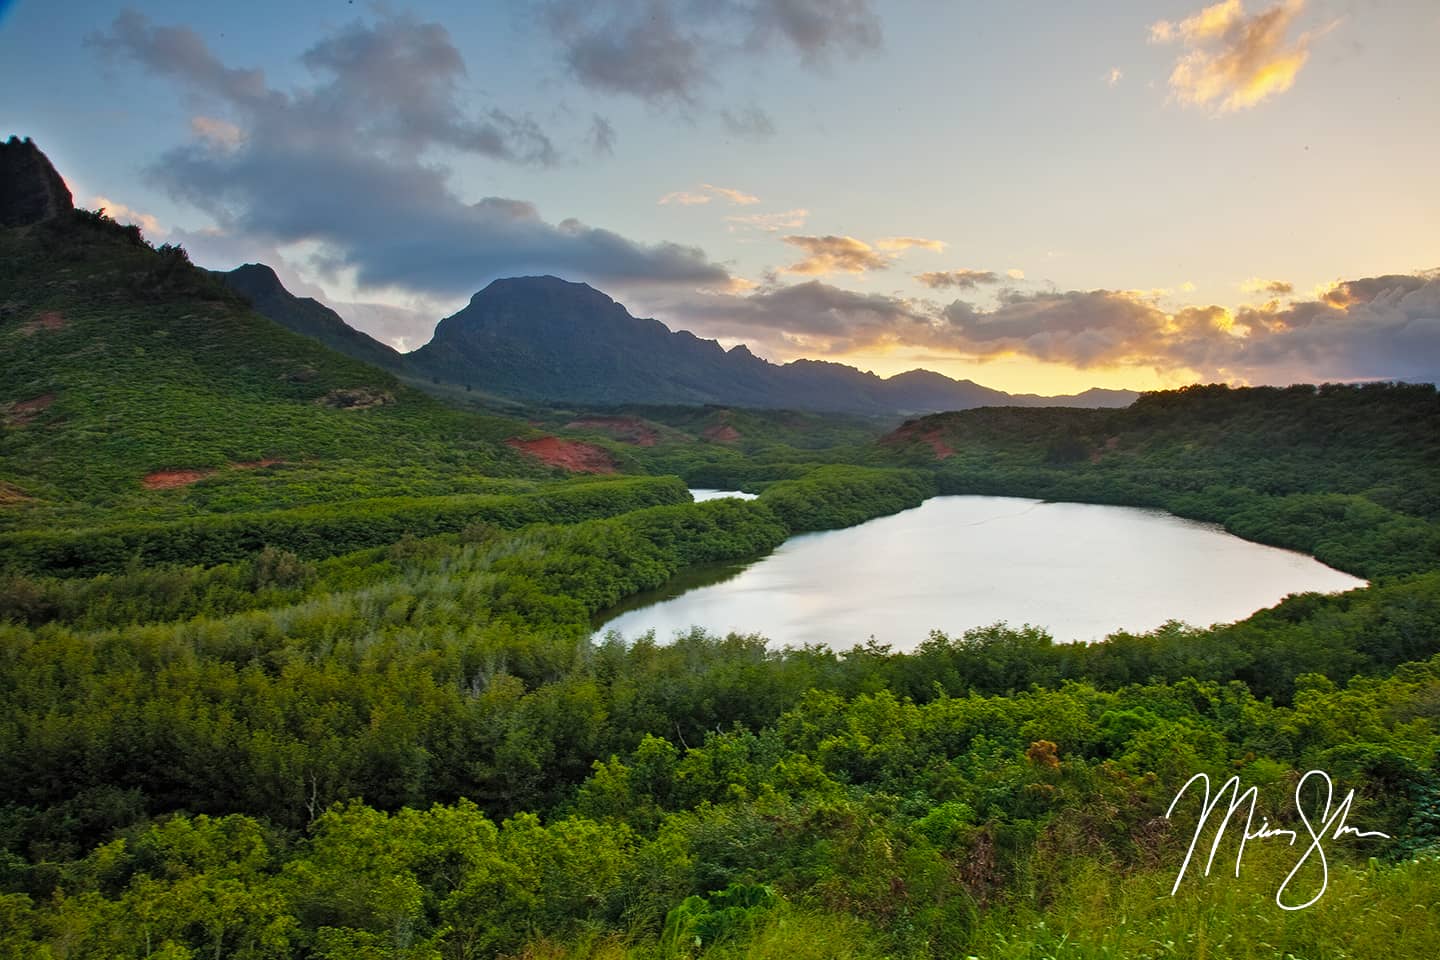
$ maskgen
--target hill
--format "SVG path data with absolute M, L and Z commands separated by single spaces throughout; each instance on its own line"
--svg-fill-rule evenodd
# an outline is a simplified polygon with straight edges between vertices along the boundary
M 300 336 L 257 313 L 227 285 L 192 265 L 179 247 L 151 248 L 137 229 L 71 206 L 63 182 L 33 143 L 4 144 L 3 167 L 12 175 L 0 185 L 0 204 L 10 225 L 0 231 L 0 493 L 0 529 L 162 521 L 326 503 L 363 516 L 374 498 L 467 496 L 527 493 L 557 478 L 556 470 L 513 445 L 536 432 L 524 421 L 455 410 L 398 380 L 394 374 L 331 349 L 314 339 L 328 334 L 353 350 L 365 345 L 324 308 L 270 287 L 269 304 L 287 304 L 315 336 Z M 377 362 L 399 357 L 372 341 Z M 268 270 L 247 271 L 264 288 Z
M 960 409 L 999 405 L 1124 405 L 1136 396 L 1125 392 L 1089 392 L 1078 397 L 1020 397 L 920 369 L 886 379 L 839 363 L 803 359 L 779 366 L 754 355 L 742 344 L 726 350 L 716 341 L 699 338 L 687 331 L 672 331 L 659 320 L 633 317 L 624 306 L 586 284 L 544 276 L 498 279 L 476 294 L 465 308 L 440 322 L 431 341 L 407 356 L 415 370 L 427 375 L 533 401 L 599 404 L 710 404 L 877 415 Z
M 246 264 L 227 272 L 214 272 L 217 277 L 247 300 L 256 311 L 292 331 L 318 340 L 332 349 L 357 359 L 392 371 L 404 369 L 404 360 L 399 352 L 347 324 L 336 312 L 313 298 L 301 298 L 290 293 L 282 284 L 272 268 L 262 264 Z
M 917 369 L 885 379 L 840 363 L 803 359 L 779 366 L 754 355 L 742 343 L 726 351 L 718 342 L 668 328 L 659 320 L 633 317 L 624 306 L 586 284 L 545 276 L 498 279 L 476 294 L 464 309 L 440 321 L 430 342 L 404 356 L 345 323 L 337 313 L 313 299 L 296 297 L 285 289 L 272 269 L 262 264 L 248 264 L 217 276 L 244 296 L 256 310 L 290 330 L 310 336 L 347 355 L 389 369 L 445 393 L 476 391 L 491 399 L 558 405 L 690 404 L 890 416 L 999 405 L 1117 407 L 1134 401 L 1134 392 L 1092 389 L 1073 396 L 1016 395 Z
M 915 419 L 877 441 L 886 463 L 934 467 L 943 492 L 990 493 L 1162 507 L 1180 515 L 1222 523 L 1241 537 L 1310 552 L 1326 563 L 1369 577 L 1440 567 L 1440 435 L 1440 399 L 1433 385 L 1377 384 L 1240 388 L 1212 385 L 1146 394 L 1125 410 L 994 409 L 953 412 Z

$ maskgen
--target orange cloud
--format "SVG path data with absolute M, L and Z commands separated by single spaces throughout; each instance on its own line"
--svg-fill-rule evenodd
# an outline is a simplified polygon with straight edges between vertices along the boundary
M 1285 296 L 1294 292 L 1294 285 L 1290 282 L 1279 280 L 1268 280 L 1258 277 L 1254 277 L 1240 284 L 1242 291 L 1249 293 L 1264 293 L 1276 296 Z
M 838 272 L 861 273 L 871 270 L 882 270 L 889 267 L 891 261 L 866 243 L 851 236 L 803 236 L 792 235 L 782 238 L 784 242 L 800 248 L 808 254 L 804 259 L 784 269 L 787 273 L 807 275 L 821 275 Z
M 714 197 L 719 197 L 734 205 L 751 205 L 759 202 L 759 197 L 739 190 L 702 183 L 697 191 L 674 191 L 661 196 L 657 202 L 661 205 L 675 204 L 685 206 L 709 204 Z
M 914 247 L 926 249 L 941 253 L 947 245 L 942 241 L 903 236 L 883 238 L 877 241 L 876 245 L 879 249 L 889 251 L 902 251 Z
M 1254 16 L 1247 16 L 1240 0 L 1225 0 L 1177 23 L 1162 20 L 1150 26 L 1150 41 L 1157 43 L 1181 42 L 1187 51 L 1177 59 L 1168 82 L 1174 98 L 1183 105 L 1212 108 L 1218 114 L 1252 107 L 1291 88 L 1308 58 L 1312 41 L 1327 30 L 1305 32 L 1290 41 L 1290 30 L 1303 10 L 1305 0 L 1284 0 Z
M 103 209 L 108 216 L 120 223 L 131 223 L 139 225 L 145 234 L 152 237 L 162 235 L 166 232 L 161 226 L 157 218 L 152 215 L 138 211 L 124 204 L 110 199 L 102 195 L 94 195 L 89 202 L 92 209 Z
M 735 205 L 752 205 L 759 202 L 759 197 L 738 190 L 716 186 L 706 183 L 700 186 Z

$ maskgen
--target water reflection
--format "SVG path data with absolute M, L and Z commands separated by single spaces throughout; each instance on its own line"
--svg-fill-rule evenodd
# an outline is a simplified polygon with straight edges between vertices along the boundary
M 936 497 L 917 508 L 846 529 L 793 537 L 769 556 L 747 563 L 716 564 L 687 571 L 660 590 L 637 597 L 597 618 L 601 633 L 613 629 L 630 638 L 652 629 L 662 641 L 697 624 L 713 632 L 761 633 L 777 644 L 825 643 L 838 649 L 860 644 L 872 636 L 899 649 L 913 649 L 935 628 L 954 634 L 999 621 L 1041 625 L 1059 640 L 1094 640 L 1120 629 L 1144 632 L 1172 619 L 1203 625 L 1241 619 L 1298 591 L 1334 592 L 1365 585 L 1363 581 L 1334 570 L 1305 555 L 1243 541 L 1214 525 L 1185 520 L 1157 510 L 996 497 Z

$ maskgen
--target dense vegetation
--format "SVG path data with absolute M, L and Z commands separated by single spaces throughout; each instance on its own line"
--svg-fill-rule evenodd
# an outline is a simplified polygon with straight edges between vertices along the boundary
M 397 495 L 510 492 L 506 480 L 544 480 L 551 475 L 501 442 L 529 428 L 522 422 L 453 411 L 374 367 L 349 359 L 256 315 L 219 280 L 191 266 L 180 248 L 151 249 L 134 228 L 123 228 L 103 216 L 76 210 L 73 217 L 0 232 L 0 448 L 0 501 L 25 508 L 0 512 L 4 526 L 89 525 L 113 518 L 168 517 Z M 182 472 L 179 486 L 148 490 L 145 482 Z
M 943 493 L 990 493 L 1162 507 L 1180 515 L 1218 522 L 1242 537 L 1308 552 L 1330 565 L 1370 578 L 1440 568 L 1440 405 L 1434 385 L 1374 384 L 1235 389 L 1215 384 L 1147 395 L 1125 410 L 1054 410 L 988 409 L 936 415 L 911 422 L 885 439 L 893 462 L 933 465 Z
M 532 424 L 450 408 L 257 318 L 174 250 L 152 251 L 138 235 L 82 212 L 73 221 L 0 232 L 0 250 L 19 272 L 0 278 L 6 423 L 0 465 L 0 957 L 553 958 L 810 957 L 1429 957 L 1440 930 L 1440 473 L 1434 388 L 1195 389 L 1147 396 L 1127 411 L 981 410 L 914 421 L 875 444 L 882 426 L 852 419 L 708 409 L 536 411 L 537 422 L 605 446 L 636 477 L 568 479 L 505 446 Z M 1241 623 L 1201 630 L 1176 624 L 1091 645 L 1054 644 L 1044 631 L 996 626 L 929 638 L 913 651 L 769 648 L 761 637 L 591 638 L 593 616 L 693 565 L 756 557 L 796 532 L 843 526 L 962 490 L 1155 505 L 1308 551 L 1375 582 L 1348 595 L 1294 597 Z M 1287 913 L 1273 899 L 1299 852 L 1274 839 L 1252 841 L 1236 878 L 1234 826 L 1208 879 L 1195 867 L 1169 897 L 1195 821 L 1194 802 L 1166 821 L 1169 799 L 1197 771 L 1259 787 L 1261 815 L 1294 826 L 1298 775 L 1315 767 L 1357 793 L 1349 824 L 1393 837 L 1327 841 L 1328 890 L 1313 908 Z M 760 498 L 691 503 L 675 473 L 695 483 L 742 483 Z M 151 472 L 214 470 L 181 487 L 147 489 Z M 1313 868 L 1296 879 L 1292 903 L 1319 890 Z

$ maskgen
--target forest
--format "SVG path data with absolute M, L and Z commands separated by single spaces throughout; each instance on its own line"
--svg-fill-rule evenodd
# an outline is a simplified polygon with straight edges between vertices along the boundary
M 1440 402 L 1430 386 L 1201 387 L 1148 394 L 1126 410 L 981 409 L 889 423 L 778 412 L 675 408 L 507 413 L 458 408 L 268 323 L 174 251 L 157 250 L 100 216 L 78 213 L 73 221 L 0 231 L 0 251 L 19 268 L 0 280 L 5 425 L 0 460 L 0 958 L 765 958 L 1431 957 L 1440 926 Z M 961 492 L 1160 507 L 1257 541 L 1302 550 L 1371 583 L 1346 595 L 1296 595 L 1239 623 L 1116 634 L 1096 644 L 1057 644 L 1043 630 L 1000 624 L 930 637 L 915 650 L 776 648 L 759 635 L 593 638 L 592 617 L 694 565 L 761 557 L 794 534 L 851 525 Z M 1234 828 L 1208 877 L 1194 867 L 1171 896 L 1198 812 L 1165 812 L 1192 774 L 1258 788 L 1257 821 L 1297 823 L 1296 783 L 1315 768 L 1356 794 L 1348 822 L 1390 838 L 1326 842 L 1327 871 L 1302 870 L 1286 894 L 1313 907 L 1282 911 L 1275 898 L 1300 853 L 1276 840 L 1249 843 L 1237 877 Z M 545 433 L 610 451 L 617 475 L 569 476 L 505 442 Z M 685 484 L 740 486 L 759 498 L 692 503 Z M 654 443 L 635 444 L 593 425 L 622 417 L 654 429 Z M 184 485 L 146 483 L 185 471 Z

